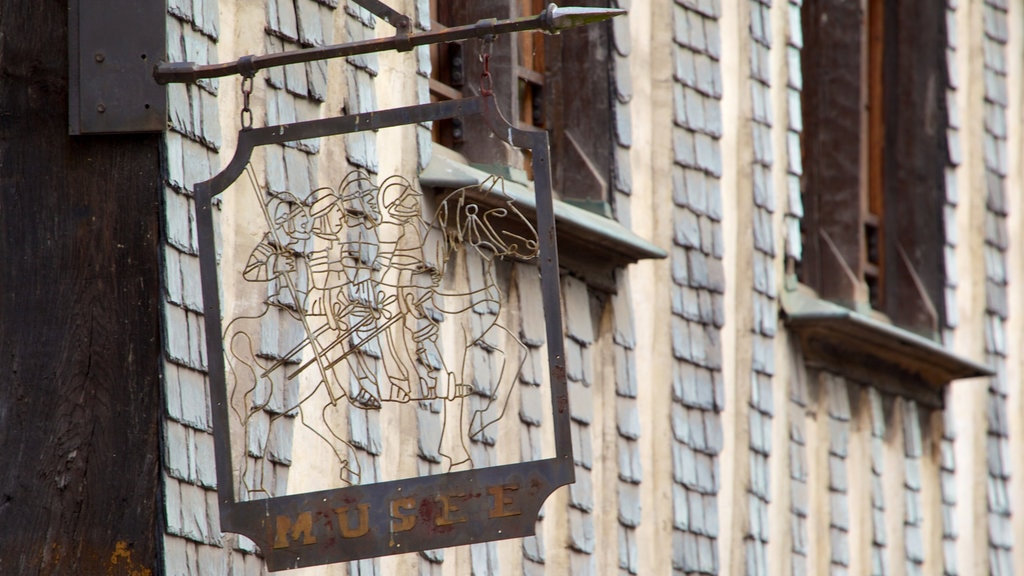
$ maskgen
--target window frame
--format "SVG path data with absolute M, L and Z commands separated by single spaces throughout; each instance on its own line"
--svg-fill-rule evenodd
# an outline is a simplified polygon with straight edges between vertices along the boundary
M 807 0 L 802 9 L 805 45 L 802 57 L 803 93 L 803 195 L 805 215 L 802 221 L 803 259 L 798 268 L 798 278 L 822 297 L 852 309 L 883 316 L 894 325 L 936 340 L 944 323 L 945 241 L 944 219 L 947 117 L 945 107 L 946 65 L 945 5 L 931 5 L 926 1 L 870 0 L 863 5 L 835 0 Z
M 550 131 L 554 191 L 557 198 L 609 217 L 614 165 L 614 135 L 611 44 L 612 32 L 610 21 L 597 24 L 552 35 L 535 32 L 497 36 L 491 40 L 489 65 L 495 96 L 501 111 L 520 128 L 541 128 Z M 507 167 L 529 170 L 529 158 L 511 150 L 491 134 L 476 127 L 443 124 L 434 128 L 434 141 L 463 155 L 474 165 L 503 173 Z M 462 25 L 488 18 L 511 18 L 536 14 L 547 7 L 542 0 L 467 0 L 462 2 L 433 0 L 431 17 L 435 25 Z M 443 80 L 452 73 L 440 69 L 447 46 L 432 50 L 431 100 L 477 94 L 482 67 L 478 55 L 484 47 L 481 40 L 469 40 L 461 44 L 462 86 L 443 85 Z M 585 0 L 576 4 L 595 7 L 610 7 L 609 0 Z M 540 43 L 540 51 L 530 49 Z M 527 51 L 535 57 L 529 62 Z M 443 6 L 444 14 L 435 10 Z

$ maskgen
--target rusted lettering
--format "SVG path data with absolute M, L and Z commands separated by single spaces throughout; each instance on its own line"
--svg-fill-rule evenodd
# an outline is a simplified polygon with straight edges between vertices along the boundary
M 289 517 L 280 515 L 276 519 L 276 533 L 273 547 L 276 549 L 287 548 L 294 542 L 298 542 L 301 535 L 301 545 L 309 545 L 314 544 L 318 541 L 312 532 L 312 514 L 309 512 L 302 512 L 298 516 L 294 524 Z
M 505 494 L 508 492 L 515 492 L 519 490 L 519 484 L 508 484 L 502 485 L 491 486 L 487 488 L 487 492 L 493 497 L 493 505 L 488 514 L 488 519 L 500 518 L 521 515 L 522 511 L 512 508 L 516 500 L 513 495 Z
M 449 526 L 454 524 L 467 522 L 466 516 L 457 516 L 454 514 L 460 510 L 451 500 L 458 498 L 464 498 L 464 495 L 449 495 L 445 494 L 438 496 L 437 501 L 441 503 L 442 507 L 441 514 L 435 520 L 436 526 Z
M 391 533 L 404 532 L 410 530 L 414 527 L 416 520 L 415 512 L 416 504 L 414 498 L 399 498 L 391 502 Z M 403 511 L 413 511 L 413 513 L 403 513 Z
M 350 506 L 346 506 L 335 509 L 341 534 L 345 538 L 357 538 L 363 536 L 369 532 L 369 504 L 357 504 L 355 508 L 357 513 L 357 524 L 355 528 L 352 528 Z

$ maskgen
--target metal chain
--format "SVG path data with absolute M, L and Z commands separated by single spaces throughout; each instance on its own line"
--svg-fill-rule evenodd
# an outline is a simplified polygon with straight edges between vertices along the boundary
M 247 130 L 252 129 L 253 121 L 253 115 L 250 106 L 250 97 L 253 90 L 253 76 L 246 76 L 242 77 L 241 90 L 243 97 L 243 106 L 241 110 L 240 117 L 241 125 L 243 130 Z
M 489 67 L 489 62 L 491 54 L 491 50 L 495 37 L 492 33 L 483 37 L 483 44 L 480 59 L 483 64 L 480 80 L 480 91 L 482 96 L 489 96 L 493 95 L 493 79 Z

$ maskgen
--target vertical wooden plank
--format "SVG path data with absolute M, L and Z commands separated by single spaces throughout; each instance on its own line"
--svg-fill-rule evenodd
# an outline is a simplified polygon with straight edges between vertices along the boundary
M 518 101 L 516 93 L 515 58 L 519 34 L 506 34 L 495 37 L 489 48 L 491 53 L 489 65 L 495 99 L 502 114 L 512 122 L 518 109 Z M 495 137 L 484 123 L 474 119 L 464 122 L 464 144 L 455 148 L 473 162 L 490 165 L 497 165 L 522 164 L 513 162 L 518 156 L 507 144 Z M 471 2 L 453 4 L 451 8 L 453 21 L 458 24 L 471 23 L 490 18 L 510 18 L 513 13 L 513 6 L 506 0 L 475 0 Z M 465 63 L 466 79 L 463 93 L 468 96 L 479 94 L 483 67 L 480 56 L 485 48 L 484 40 L 472 39 L 463 42 L 463 58 Z
M 519 125 L 525 127 L 547 127 L 544 116 L 545 96 L 545 34 L 538 32 L 529 32 L 518 35 L 519 45 L 517 67 L 517 89 L 519 100 Z M 518 16 L 528 16 L 537 14 L 546 9 L 542 0 L 518 0 Z
M 886 166 L 884 200 L 887 218 L 894 223 L 885 239 L 886 263 L 886 312 L 895 323 L 930 337 L 935 336 L 944 316 L 944 248 L 943 205 L 945 200 L 946 134 L 947 117 L 945 100 L 946 74 L 946 27 L 945 8 L 942 4 L 921 0 L 913 2 L 887 2 L 885 41 L 887 50 L 885 76 L 886 139 L 884 161 Z
M 883 70 L 885 54 L 884 43 L 884 0 L 869 0 L 867 37 L 868 43 L 867 81 L 868 87 L 868 100 L 867 104 L 869 144 L 868 205 L 868 213 L 881 218 L 883 209 L 882 188 L 884 173 L 883 155 L 885 146 L 885 124 Z
M 855 285 L 849 282 L 850 274 L 857 280 L 861 279 L 862 225 L 861 221 L 862 69 L 863 16 L 860 4 L 834 0 L 811 0 L 804 3 L 802 17 L 805 45 L 802 55 L 803 74 L 804 148 L 806 155 L 804 165 L 804 265 L 801 271 L 801 280 L 816 289 L 822 296 L 852 305 L 857 297 Z
M 5 376 L 0 391 L 0 445 L 4 446 L 0 478 L 0 574 L 124 574 L 157 571 L 159 525 L 160 310 L 159 224 L 160 136 L 68 137 L 67 6 L 61 5 L 0 1 L 0 109 L 0 301 L 0 370 Z
M 611 66 L 612 62 L 610 24 L 606 22 L 584 28 L 569 30 L 546 39 L 545 125 L 550 130 L 555 188 L 564 199 L 600 202 L 608 202 L 608 184 L 611 180 L 613 146 L 616 140 L 612 122 Z M 591 7 L 608 7 L 608 0 L 584 0 L 575 4 Z
M 519 64 L 533 71 L 544 72 L 544 33 L 540 32 L 521 33 L 519 51 Z M 547 8 L 543 0 L 518 0 L 519 8 L 517 16 L 530 16 L 538 14 Z
M 885 48 L 884 44 L 885 0 L 869 0 L 867 16 L 866 39 L 867 48 L 866 73 L 867 102 L 865 107 L 867 136 L 866 141 L 866 210 L 864 214 L 864 235 L 862 264 L 869 293 L 869 300 L 872 306 L 880 309 L 884 307 L 885 282 L 885 262 L 886 254 L 884 248 L 885 226 L 883 194 L 884 190 L 884 155 L 885 143 L 884 76 Z

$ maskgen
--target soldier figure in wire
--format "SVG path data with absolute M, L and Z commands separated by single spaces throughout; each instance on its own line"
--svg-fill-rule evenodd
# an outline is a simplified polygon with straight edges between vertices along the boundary
M 387 330 L 387 343 L 392 362 L 385 362 L 385 369 L 392 386 L 391 399 L 397 401 L 443 399 L 452 399 L 466 395 L 470 388 L 457 381 L 456 376 L 446 365 L 438 343 L 440 332 L 439 313 L 430 308 L 438 293 L 441 281 L 441 269 L 426 262 L 428 227 L 422 218 L 421 195 L 405 178 L 391 177 L 381 185 L 381 202 L 388 217 L 382 224 L 380 249 L 378 255 L 381 271 L 381 284 L 393 290 L 397 300 L 397 314 L 401 319 Z

